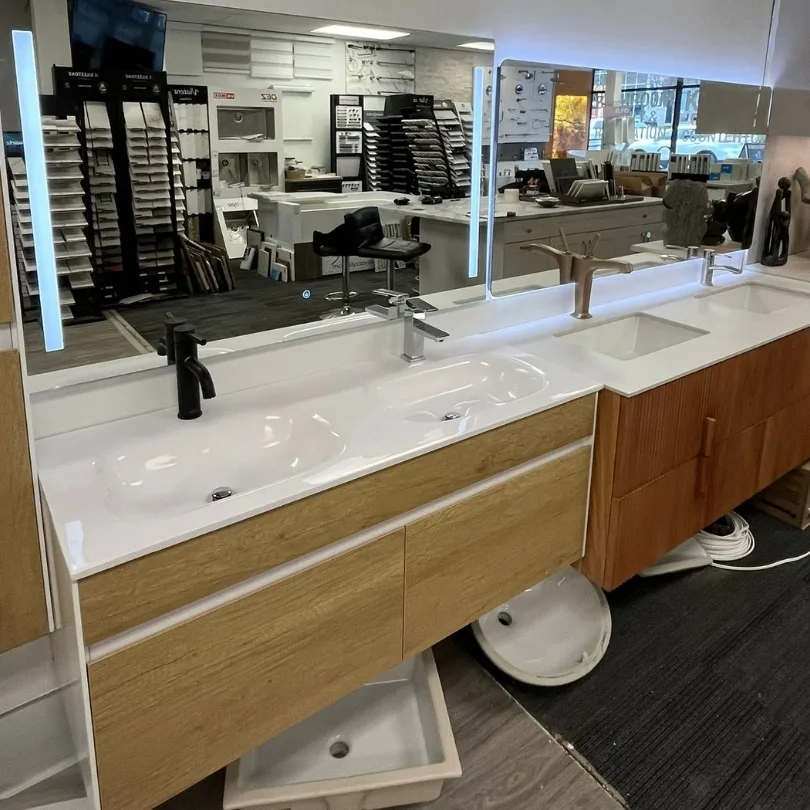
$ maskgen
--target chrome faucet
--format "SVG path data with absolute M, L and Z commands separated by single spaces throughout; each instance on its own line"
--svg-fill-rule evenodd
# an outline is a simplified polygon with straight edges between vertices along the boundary
M 570 316 L 579 319 L 587 319 L 591 317 L 589 311 L 594 273 L 598 270 L 615 270 L 621 273 L 628 274 L 634 270 L 633 265 L 627 262 L 615 260 L 605 260 L 594 258 L 589 255 L 581 255 L 566 251 L 562 251 L 549 245 L 539 244 L 524 245 L 521 249 L 544 253 L 556 257 L 560 268 L 561 283 L 572 282 L 575 286 L 575 307 Z M 592 252 L 593 247 L 589 247 L 588 253 Z
M 408 294 L 386 289 L 375 289 L 373 293 L 387 298 L 388 306 L 374 305 L 368 307 L 367 311 L 374 315 L 388 320 L 402 318 L 404 322 L 404 348 L 401 356 L 410 364 L 424 359 L 424 344 L 425 338 L 435 342 L 442 342 L 449 337 L 448 333 L 428 323 L 425 319 L 427 313 L 439 311 L 436 307 L 417 297 L 409 297 Z
M 732 273 L 738 275 L 743 273 L 744 269 L 743 264 L 738 268 L 731 265 L 724 265 L 716 264 L 716 251 L 708 248 L 703 250 L 703 258 L 701 278 L 701 285 L 708 287 L 713 287 L 713 278 L 715 270 L 724 270 Z

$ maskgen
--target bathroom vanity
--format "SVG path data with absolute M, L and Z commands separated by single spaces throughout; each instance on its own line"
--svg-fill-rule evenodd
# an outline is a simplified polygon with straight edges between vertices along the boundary
M 180 423 L 171 409 L 55 436 L 39 442 L 43 496 L 55 564 L 61 616 L 72 629 L 83 686 L 84 725 L 102 808 L 148 810 L 455 631 L 553 571 L 582 559 L 598 385 L 524 353 L 504 349 L 409 367 L 397 359 L 396 372 L 367 380 L 365 385 L 280 407 L 267 386 L 208 401 L 203 419 Z M 473 407 L 456 420 L 442 417 L 459 404 L 447 381 L 473 391 Z M 212 484 L 231 482 L 233 497 L 210 503 Z M 518 399 L 493 408 L 492 401 L 510 391 Z

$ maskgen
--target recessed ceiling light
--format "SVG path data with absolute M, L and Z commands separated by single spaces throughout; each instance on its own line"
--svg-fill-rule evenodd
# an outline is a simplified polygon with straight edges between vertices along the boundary
M 408 32 L 403 32 L 394 30 L 378 28 L 369 28 L 357 26 L 343 25 L 336 24 L 326 26 L 313 30 L 312 33 L 343 37 L 386 41 L 406 37 L 410 35 Z
M 481 41 L 475 41 L 458 45 L 457 47 L 465 48 L 484 51 L 495 51 L 495 44 L 491 42 Z

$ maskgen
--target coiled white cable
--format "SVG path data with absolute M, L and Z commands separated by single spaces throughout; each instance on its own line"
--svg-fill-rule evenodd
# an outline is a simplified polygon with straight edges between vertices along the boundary
M 759 566 L 745 566 L 723 565 L 722 562 L 735 561 L 748 556 L 754 551 L 755 545 L 754 536 L 747 521 L 734 511 L 727 515 L 733 525 L 733 530 L 731 534 L 724 536 L 715 535 L 703 530 L 694 536 L 713 560 L 712 565 L 717 568 L 734 571 L 762 571 L 774 568 L 810 557 L 810 551 L 798 556 Z

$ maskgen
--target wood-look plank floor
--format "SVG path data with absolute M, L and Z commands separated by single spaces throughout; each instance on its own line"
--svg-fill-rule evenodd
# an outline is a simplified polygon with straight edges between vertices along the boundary
M 445 784 L 443 794 L 433 803 L 411 806 L 409 810 L 620 810 L 624 806 L 573 758 L 529 715 L 463 650 L 451 639 L 434 649 L 463 770 L 462 778 Z M 160 806 L 159 810 L 221 810 L 224 772 L 220 772 Z
M 128 338 L 119 326 L 106 318 L 101 321 L 73 325 L 64 327 L 65 350 L 46 354 L 41 324 L 37 321 L 25 323 L 23 328 L 26 352 L 26 362 L 29 375 L 34 375 L 96 363 L 136 356 L 146 351 L 146 343 L 139 349 L 136 338 Z

